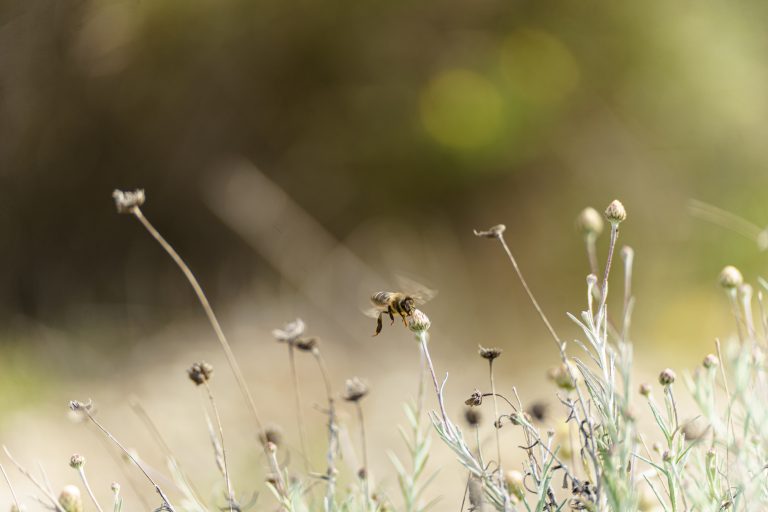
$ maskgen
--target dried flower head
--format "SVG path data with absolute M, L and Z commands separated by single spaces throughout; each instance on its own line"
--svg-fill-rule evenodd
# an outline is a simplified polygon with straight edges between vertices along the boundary
M 407 317 L 408 328 L 412 331 L 418 334 L 426 332 L 430 328 L 431 324 L 430 320 L 425 313 L 418 309 L 414 309 L 411 315 Z
M 80 491 L 78 487 L 73 485 L 66 485 L 58 497 L 59 504 L 65 512 L 83 512 L 83 505 Z
M 483 398 L 483 394 L 479 390 L 475 389 L 469 399 L 465 400 L 465 404 L 471 407 L 481 406 Z
M 664 386 L 669 386 L 675 382 L 676 378 L 676 374 L 672 369 L 666 368 L 659 375 L 659 383 Z
M 622 203 L 618 200 L 613 200 L 605 210 L 605 216 L 607 220 L 613 224 L 618 224 L 622 222 L 626 219 L 627 214 L 625 208 Z
M 737 288 L 743 284 L 743 277 L 740 271 L 734 266 L 729 265 L 724 267 L 720 274 L 719 281 L 721 286 L 726 289 L 732 290 Z
M 300 338 L 295 340 L 294 345 L 298 350 L 308 352 L 313 352 L 319 348 L 319 340 L 313 336 L 309 338 Z
M 133 213 L 134 209 L 139 207 L 145 203 L 145 193 L 143 189 L 137 189 L 133 191 L 128 191 L 114 190 L 112 196 L 115 202 L 118 213 L 125 214 Z
M 479 410 L 474 408 L 470 406 L 465 408 L 464 412 L 464 416 L 467 423 L 471 426 L 476 426 L 480 423 L 481 419 L 481 414 Z
M 93 404 L 91 400 L 87 402 L 82 402 L 75 400 L 69 401 L 69 406 L 70 410 L 77 413 L 86 412 L 90 412 L 93 408 Z
M 703 367 L 707 369 L 716 368 L 719 366 L 719 359 L 713 354 L 708 354 L 704 359 L 702 363 Z
M 79 454 L 73 454 L 70 459 L 69 466 L 75 469 L 79 469 L 84 465 L 85 461 L 85 457 Z
M 489 348 L 484 347 L 478 344 L 479 351 L 479 355 L 483 358 L 492 361 L 500 356 L 502 352 L 502 349 L 493 347 Z
M 275 426 L 267 426 L 259 435 L 259 440 L 261 444 L 265 446 L 270 443 L 278 448 L 282 443 L 283 437 L 282 431 L 279 427 Z
M 581 211 L 577 218 L 576 223 L 577 229 L 585 236 L 590 236 L 595 237 L 601 234 L 603 230 L 603 220 L 600 214 L 593 207 L 587 207 Z
M 304 334 L 306 326 L 303 320 L 299 318 L 288 323 L 281 329 L 273 329 L 272 334 L 278 342 L 293 343 Z
M 651 385 L 647 383 L 644 383 L 640 385 L 639 390 L 640 394 L 645 397 L 647 397 L 651 395 L 652 389 Z
M 562 363 L 558 366 L 550 369 L 548 372 L 548 378 L 555 383 L 558 388 L 568 391 L 575 390 L 575 384 L 574 379 L 577 379 L 577 373 L 572 362 L 568 361 L 568 363 Z M 573 379 L 571 376 L 572 373 Z
M 522 501 L 525 497 L 524 475 L 520 471 L 514 470 L 505 471 L 504 480 L 510 493 L 518 499 Z
M 504 232 L 506 228 L 504 224 L 498 224 L 486 230 L 482 231 L 474 230 L 474 234 L 479 237 L 492 238 L 496 239 L 501 237 Z
M 344 400 L 352 402 L 357 402 L 366 396 L 369 392 L 369 388 L 367 384 L 357 377 L 354 377 L 345 381 L 345 391 L 342 397 Z
M 193 363 L 187 370 L 189 378 L 198 386 L 207 382 L 211 379 L 213 372 L 213 367 L 209 364 L 205 362 L 200 362 L 198 363 Z

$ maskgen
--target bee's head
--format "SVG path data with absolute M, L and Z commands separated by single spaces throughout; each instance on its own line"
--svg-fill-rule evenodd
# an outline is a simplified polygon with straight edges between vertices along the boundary
M 415 302 L 413 298 L 409 296 L 407 296 L 403 299 L 402 304 L 403 308 L 407 314 L 412 314 L 415 309 Z

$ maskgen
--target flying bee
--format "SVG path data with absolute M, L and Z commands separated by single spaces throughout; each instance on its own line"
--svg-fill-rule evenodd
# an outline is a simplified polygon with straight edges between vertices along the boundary
M 429 289 L 410 280 L 403 278 L 398 278 L 404 290 L 410 290 L 403 292 L 381 291 L 374 293 L 370 299 L 374 307 L 365 312 L 367 316 L 377 319 L 376 329 L 373 336 L 377 335 L 381 332 L 383 323 L 383 318 L 386 314 L 393 324 L 395 319 L 395 315 L 400 315 L 404 325 L 407 326 L 407 318 L 412 315 L 417 306 L 421 305 L 432 299 L 436 295 L 436 291 Z

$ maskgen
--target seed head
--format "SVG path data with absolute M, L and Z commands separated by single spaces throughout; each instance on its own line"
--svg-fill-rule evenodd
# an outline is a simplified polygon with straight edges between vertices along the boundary
M 294 345 L 298 350 L 306 352 L 313 352 L 319 349 L 319 340 L 313 336 L 309 338 L 302 338 L 296 339 Z
M 273 329 L 272 334 L 278 342 L 293 343 L 304 334 L 306 326 L 303 320 L 299 318 L 288 323 L 281 329 Z
M 520 471 L 514 470 L 510 470 L 504 473 L 504 479 L 508 489 L 508 491 L 518 499 L 522 501 L 525 497 L 524 475 Z
M 476 389 L 471 395 L 469 399 L 465 400 L 465 404 L 472 407 L 480 406 L 482 403 L 483 395 L 480 391 Z
M 467 423 L 471 426 L 476 426 L 480 423 L 481 419 L 481 414 L 478 409 L 471 407 L 466 407 L 464 411 L 464 416 Z
M 475 236 L 488 238 L 492 238 L 497 239 L 501 237 L 504 232 L 506 228 L 504 224 L 498 224 L 486 230 L 482 231 L 474 230 Z
M 626 219 L 627 214 L 625 209 L 622 203 L 618 200 L 613 200 L 605 210 L 605 216 L 607 220 L 613 224 L 618 224 L 622 222 Z
M 407 318 L 408 328 L 413 332 L 418 334 L 426 332 L 430 327 L 431 323 L 428 317 L 422 311 L 418 309 L 414 309 L 411 315 Z
M 500 356 L 503 350 L 499 348 L 486 348 L 478 345 L 479 349 L 479 355 L 483 358 L 492 361 Z
M 198 386 L 207 382 L 211 379 L 213 372 L 213 367 L 209 364 L 205 362 L 200 362 L 198 363 L 193 363 L 187 370 L 189 378 Z
M 85 457 L 79 454 L 73 454 L 70 459 L 69 466 L 75 469 L 81 469 L 85 462 Z
M 664 386 L 669 386 L 675 382 L 676 376 L 675 372 L 671 369 L 667 368 L 662 371 L 659 375 L 659 383 Z
M 713 354 L 708 354 L 704 359 L 702 363 L 703 367 L 707 369 L 716 368 L 719 366 L 719 359 Z
M 139 207 L 145 203 L 145 193 L 143 189 L 137 189 L 133 191 L 128 191 L 114 190 L 112 196 L 115 202 L 118 213 L 125 214 L 133 213 L 134 209 Z
M 345 391 L 342 397 L 345 400 L 351 402 L 358 402 L 369 393 L 369 388 L 366 383 L 357 377 L 354 377 L 345 381 Z
M 652 389 L 651 385 L 647 383 L 644 383 L 640 385 L 639 390 L 640 394 L 645 397 L 647 397 L 651 395 Z
M 732 290 L 737 288 L 743 284 L 743 277 L 740 271 L 734 266 L 729 265 L 724 267 L 720 274 L 719 281 L 722 287 L 728 290 Z
M 577 229 L 585 236 L 597 237 L 603 230 L 603 220 L 599 213 L 592 207 L 587 207 L 581 211 L 577 218 L 576 223 Z
M 259 438 L 262 445 L 267 446 L 268 442 L 277 447 L 279 447 L 282 443 L 283 435 L 281 429 L 276 426 L 268 426 L 260 433 Z
M 83 512 L 83 505 L 79 488 L 73 485 L 67 485 L 61 492 L 58 499 L 60 505 L 65 512 Z

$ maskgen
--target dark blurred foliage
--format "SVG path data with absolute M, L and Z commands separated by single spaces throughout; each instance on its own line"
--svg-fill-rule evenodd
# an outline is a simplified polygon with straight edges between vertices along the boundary
M 252 278 L 267 279 L 271 271 L 203 205 L 201 189 L 220 159 L 239 154 L 255 163 L 340 239 L 367 218 L 386 217 L 408 223 L 422 217 L 469 229 L 476 222 L 520 224 L 518 234 L 559 226 L 565 230 L 580 207 L 622 197 L 637 220 L 637 239 L 673 236 L 689 195 L 709 200 L 759 221 L 768 219 L 765 205 L 768 86 L 766 8 L 762 2 L 534 2 L 499 0 L 356 1 L 238 0 L 71 1 L 7 0 L 0 3 L 0 176 L 3 196 L 0 220 L 0 292 L 4 311 L 53 322 L 74 304 L 123 304 L 129 288 L 171 303 L 192 304 L 175 271 L 132 219 L 117 217 L 109 196 L 115 187 L 148 189 L 146 212 L 208 283 L 214 295 L 230 298 Z M 548 240 L 553 262 L 575 246 Z M 711 276 L 722 263 L 717 259 L 701 271 Z M 705 247 L 719 247 L 719 231 Z M 223 271 L 230 279 L 214 280 Z

